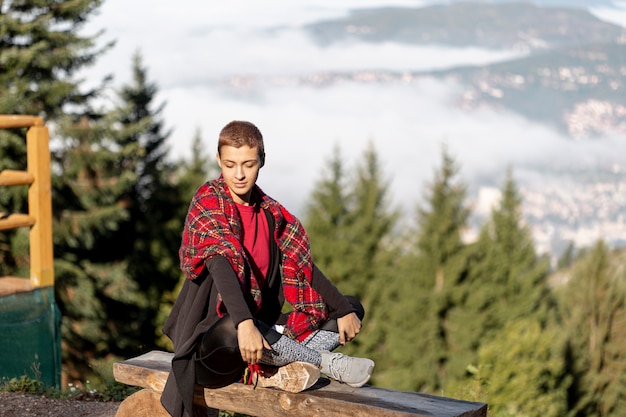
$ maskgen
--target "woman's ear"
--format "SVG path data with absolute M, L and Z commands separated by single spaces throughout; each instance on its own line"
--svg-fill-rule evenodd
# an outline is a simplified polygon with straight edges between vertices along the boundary
M 265 152 L 262 152 L 260 155 L 260 167 L 263 167 L 265 163 Z

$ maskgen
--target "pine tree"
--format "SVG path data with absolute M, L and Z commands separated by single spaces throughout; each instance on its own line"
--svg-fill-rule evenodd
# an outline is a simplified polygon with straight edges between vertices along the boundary
M 565 360 L 563 355 L 564 343 L 560 327 L 556 325 L 546 325 L 531 317 L 508 321 L 500 331 L 498 338 L 485 340 L 479 351 L 479 365 L 475 370 L 485 382 L 486 391 L 479 400 L 487 402 L 491 413 L 496 416 L 560 417 L 568 414 L 567 391 L 572 379 L 567 375 Z M 457 381 L 457 386 L 465 386 L 468 381 Z
M 1 2 L 0 25 L 2 32 L 0 39 L 0 114 L 17 114 L 41 116 L 49 126 L 53 126 L 61 115 L 82 111 L 83 105 L 96 95 L 100 87 L 87 91 L 80 91 L 80 81 L 75 78 L 76 73 L 92 63 L 111 46 L 111 42 L 100 49 L 94 47 L 99 34 L 91 37 L 79 34 L 80 29 L 101 4 L 101 0 L 58 0 L 53 2 L 5 0 Z M 0 169 L 24 169 L 26 165 L 26 149 L 22 131 L 0 130 Z M 20 244 L 14 241 L 17 232 L 10 231 L 0 234 L 0 275 L 6 275 L 25 267 L 15 260 L 17 255 L 11 250 Z M 0 193 L 0 212 L 26 212 L 26 193 L 24 187 L 11 187 Z
M 461 302 L 451 312 L 449 320 L 451 339 L 451 360 L 448 370 L 457 378 L 461 378 L 467 365 L 476 363 L 478 350 L 483 343 L 501 337 L 507 323 L 523 318 L 533 317 L 544 326 L 548 318 L 548 310 L 552 305 L 548 294 L 547 279 L 549 268 L 547 261 L 537 256 L 530 231 L 524 224 L 522 214 L 522 203 L 510 170 L 509 170 L 502 192 L 502 196 L 499 207 L 493 209 L 489 221 L 482 227 L 478 241 L 469 248 L 468 257 L 468 273 Z
M 336 284 L 345 294 L 351 294 L 362 300 L 367 296 L 369 284 L 377 278 L 377 265 L 382 255 L 382 242 L 390 235 L 398 214 L 389 210 L 387 198 L 387 185 L 384 181 L 377 155 L 372 144 L 363 152 L 363 160 L 356 168 L 356 173 L 351 192 L 346 193 L 344 183 L 345 178 L 339 149 L 334 154 L 334 159 L 330 161 L 331 178 L 319 185 L 313 195 L 313 203 L 310 207 L 308 227 L 317 263 L 325 268 Z
M 568 336 L 568 357 L 574 379 L 569 398 L 570 407 L 574 416 L 615 416 L 622 415 L 626 402 L 626 349 L 626 284 L 624 268 L 624 255 L 612 257 L 605 243 L 599 240 L 588 254 L 576 262 L 573 268 L 570 281 L 562 293 L 561 306 L 565 330 Z
M 311 242 L 315 262 L 343 293 L 355 296 L 360 299 L 366 310 L 366 317 L 363 332 L 355 341 L 344 348 L 345 353 L 353 355 L 370 356 L 374 347 L 374 334 L 373 317 L 377 316 L 374 311 L 377 307 L 387 308 L 378 304 L 378 290 L 382 282 L 386 282 L 390 273 L 388 267 L 391 256 L 387 246 L 391 245 L 392 233 L 398 214 L 388 208 L 387 189 L 374 147 L 370 144 L 363 154 L 363 160 L 355 168 L 355 178 L 351 191 L 346 193 L 348 177 L 345 172 L 340 149 L 336 147 L 328 164 L 330 175 L 316 185 L 307 213 L 306 226 Z
M 435 172 L 435 178 L 428 188 L 424 204 L 418 208 L 417 217 L 418 227 L 412 239 L 413 250 L 408 252 L 405 265 L 400 267 L 396 275 L 389 280 L 387 291 L 388 297 L 384 302 L 395 313 L 388 315 L 386 325 L 390 329 L 380 350 L 388 355 L 386 375 L 377 375 L 376 382 L 399 389 L 436 392 L 444 386 L 446 379 L 446 364 L 449 360 L 448 345 L 448 316 L 465 273 L 465 248 L 461 238 L 470 211 L 465 206 L 466 186 L 456 178 L 458 171 L 456 163 L 444 146 L 441 165 Z
M 90 16 L 99 8 L 103 0 L 57 0 L 53 2 L 6 0 L 2 2 L 0 52 L 2 67 L 0 74 L 0 113 L 35 115 L 41 116 L 46 120 L 54 120 L 61 114 L 68 111 L 67 105 L 74 105 L 84 103 L 96 92 L 92 90 L 83 93 L 79 91 L 80 82 L 74 78 L 78 71 L 93 63 L 112 43 L 106 45 L 100 49 L 95 49 L 95 42 L 98 35 L 91 37 L 80 35 L 79 32 Z
M 497 310 L 494 314 L 503 320 L 527 316 L 533 313 L 541 314 L 545 313 L 545 304 L 547 293 L 547 276 L 549 272 L 549 266 L 547 259 L 537 256 L 536 250 L 529 228 L 525 225 L 522 215 L 522 202 L 511 172 L 509 170 L 503 192 L 500 208 L 492 212 L 492 221 L 487 227 L 491 227 L 490 234 L 492 239 L 491 250 L 488 255 L 490 268 L 491 281 L 503 290 L 498 296 Z
M 454 391 L 468 382 L 473 375 L 463 378 L 463 371 L 477 364 L 489 390 L 489 400 L 496 415 L 562 415 L 567 408 L 566 394 L 570 381 L 566 371 L 560 327 L 554 324 L 553 317 L 554 302 L 550 296 L 547 283 L 549 265 L 546 259 L 537 255 L 530 232 L 522 218 L 522 203 L 510 170 L 503 188 L 500 204 L 492 210 L 491 217 L 482 228 L 477 242 L 471 245 L 468 252 L 468 271 L 461 300 L 449 314 L 450 353 L 449 374 L 453 376 L 447 388 Z
M 65 133 L 63 145 L 55 156 L 59 166 L 58 193 L 54 202 L 58 219 L 55 229 L 57 284 L 57 294 L 64 317 L 63 334 L 68 372 L 73 377 L 89 375 L 95 360 L 112 354 L 118 357 L 132 356 L 143 350 L 155 347 L 160 325 L 157 320 L 163 294 L 173 289 L 179 280 L 177 252 L 184 218 L 179 216 L 182 199 L 180 190 L 174 182 L 174 167 L 166 161 L 167 151 L 165 144 L 169 133 L 164 131 L 160 116 L 162 106 L 152 109 L 157 87 L 148 81 L 138 53 L 133 59 L 133 82 L 119 91 L 120 102 L 119 107 L 92 118 L 82 117 L 79 123 L 69 121 L 59 126 L 59 132 Z
M 333 282 L 340 290 L 345 291 L 344 285 L 348 282 L 351 275 L 351 262 L 347 262 L 349 247 L 351 243 L 347 229 L 349 202 L 350 196 L 345 192 L 347 182 L 345 168 L 340 147 L 335 145 L 331 158 L 327 161 L 326 170 L 322 173 L 327 175 L 315 183 L 309 204 L 307 205 L 304 223 L 311 243 L 313 258 L 316 264 Z
M 458 338 L 459 351 L 466 353 L 457 355 L 467 361 L 475 354 L 482 340 L 489 340 L 497 336 L 508 322 L 524 317 L 534 316 L 539 320 L 545 322 L 549 305 L 547 278 L 549 271 L 549 265 L 546 260 L 537 255 L 532 236 L 522 217 L 522 201 L 510 170 L 503 187 L 500 205 L 492 210 L 490 218 L 482 228 L 478 240 L 471 248 L 471 269 L 469 274 L 466 297 L 457 312 L 455 326 L 459 329 Z
M 349 212 L 348 222 L 351 235 L 350 256 L 353 260 L 350 281 L 350 288 L 346 290 L 362 299 L 367 299 L 371 295 L 371 290 L 377 281 L 385 281 L 385 277 L 380 275 L 383 271 L 380 266 L 388 261 L 389 254 L 385 246 L 392 238 L 391 234 L 398 220 L 399 212 L 389 208 L 388 192 L 389 184 L 385 181 L 376 150 L 371 142 L 363 154 L 363 160 L 356 168 L 357 173 L 353 191 L 353 204 Z
M 134 240 L 133 250 L 130 254 L 129 273 L 149 300 L 148 307 L 142 310 L 142 331 L 143 349 L 149 344 L 155 346 L 154 338 L 160 339 L 162 335 L 161 329 L 166 318 L 159 313 L 170 305 L 169 296 L 180 280 L 181 275 L 178 258 L 178 250 L 185 217 L 181 210 L 187 208 L 186 187 L 177 176 L 178 167 L 168 160 L 169 149 L 167 142 L 171 131 L 165 131 L 162 116 L 165 102 L 155 107 L 154 103 L 158 90 L 156 85 L 148 81 L 146 69 L 143 65 L 141 54 L 138 50 L 133 57 L 132 71 L 133 81 L 131 85 L 124 86 L 119 93 L 123 103 L 120 107 L 122 134 L 120 142 L 129 144 L 138 143 L 141 149 L 140 158 L 129 156 L 127 166 L 134 166 L 139 178 L 134 189 L 131 220 L 127 225 L 127 238 Z
M 191 155 L 189 160 L 182 158 L 176 165 L 175 183 L 177 184 L 182 200 L 177 213 L 173 215 L 173 219 L 178 219 L 181 223 L 181 228 L 178 232 L 179 236 L 175 241 L 176 245 L 180 245 L 180 237 L 186 216 L 189 203 L 200 185 L 209 179 L 216 178 L 219 174 L 219 166 L 214 158 L 210 158 L 205 150 L 205 146 L 199 129 L 197 129 L 192 140 L 191 149 Z M 178 268 L 177 274 L 179 278 L 178 283 L 173 289 L 166 291 L 161 298 L 161 303 L 158 314 L 156 318 L 157 328 L 157 345 L 162 348 L 172 351 L 173 347 L 171 340 L 162 333 L 162 325 L 166 320 L 186 278 Z
M 207 152 L 200 129 L 196 129 L 191 143 L 190 156 L 188 160 L 184 158 L 177 163 L 176 180 L 182 189 L 182 197 L 185 203 L 182 209 L 182 218 L 186 216 L 188 205 L 198 188 L 205 182 L 219 176 L 220 170 L 213 153 Z
M 428 306 L 423 326 L 427 337 L 419 343 L 428 354 L 424 359 L 433 362 L 424 364 L 432 371 L 434 379 L 428 382 L 432 390 L 444 387 L 448 377 L 449 363 L 452 357 L 450 342 L 453 338 L 450 333 L 449 322 L 450 312 L 458 301 L 467 267 L 465 246 L 462 241 L 462 234 L 467 227 L 467 221 L 470 212 L 466 205 L 466 185 L 457 179 L 459 168 L 445 147 L 442 152 L 442 160 L 440 169 L 436 174 L 428 195 L 428 208 L 418 210 L 418 258 L 419 270 L 422 275 L 421 283 L 418 276 L 418 285 L 429 298 L 423 302 Z
M 124 154 L 121 162 L 126 168 L 135 172 L 138 179 L 131 192 L 130 219 L 125 225 L 125 236 L 120 238 L 133 242 L 133 247 L 129 255 L 129 273 L 148 300 L 148 308 L 143 309 L 141 313 L 142 335 L 143 345 L 154 344 L 155 330 L 158 334 L 163 323 L 156 321 L 163 293 L 172 290 L 179 280 L 180 272 L 178 258 L 178 250 L 184 219 L 180 214 L 180 209 L 187 203 L 183 200 L 182 191 L 176 183 L 175 172 L 176 166 L 167 160 L 169 149 L 166 144 L 171 132 L 165 130 L 161 115 L 166 103 L 155 107 L 154 101 L 159 89 L 147 80 L 147 69 L 143 66 L 141 54 L 137 51 L 132 59 L 132 84 L 123 87 L 119 93 L 122 102 L 118 111 L 121 119 L 121 127 L 117 140 L 122 148 L 138 147 L 137 154 Z
M 370 357 L 376 349 L 374 334 L 380 329 L 374 318 L 383 315 L 388 306 L 380 297 L 381 291 L 389 282 L 395 271 L 392 267 L 393 261 L 398 254 L 393 249 L 395 244 L 393 233 L 399 215 L 398 211 L 390 208 L 388 197 L 388 184 L 385 180 L 375 148 L 371 143 L 363 153 L 361 162 L 356 165 L 356 177 L 352 191 L 349 195 L 350 201 L 345 223 L 347 252 L 345 259 L 338 258 L 337 262 L 342 261 L 350 268 L 349 275 L 343 285 L 344 293 L 353 295 L 360 299 L 365 308 L 366 314 L 363 331 L 355 341 L 347 345 L 343 350 L 349 355 Z M 385 324 L 379 320 L 378 324 Z
M 120 341 L 129 341 L 125 336 L 138 330 L 139 319 L 137 309 L 147 306 L 146 300 L 139 292 L 138 286 L 128 274 L 129 267 L 127 254 L 132 252 L 133 242 L 119 239 L 122 230 L 131 218 L 132 190 L 137 181 L 137 174 L 120 164 L 120 155 L 138 153 L 138 148 L 134 143 L 118 150 L 110 127 L 117 121 L 109 115 L 93 121 L 84 116 L 79 123 L 59 126 L 65 134 L 63 147 L 55 154 L 59 175 L 56 180 L 53 202 L 54 226 L 56 293 L 63 316 L 63 347 L 64 359 L 69 376 L 75 378 L 91 374 L 91 361 L 116 351 Z

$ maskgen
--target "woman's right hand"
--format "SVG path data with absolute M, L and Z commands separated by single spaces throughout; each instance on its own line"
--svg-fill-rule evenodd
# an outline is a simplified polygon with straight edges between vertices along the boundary
M 238 323 L 237 332 L 238 342 L 241 355 L 244 361 L 250 364 L 255 364 L 260 361 L 264 353 L 264 349 L 271 350 L 271 347 L 262 335 L 251 318 Z

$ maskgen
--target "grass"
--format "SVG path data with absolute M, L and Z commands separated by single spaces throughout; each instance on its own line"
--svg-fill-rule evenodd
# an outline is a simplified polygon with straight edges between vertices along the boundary
M 78 388 L 70 384 L 66 389 L 58 389 L 45 386 L 41 381 L 24 375 L 18 378 L 3 379 L 0 383 L 0 392 L 9 392 L 40 395 L 50 398 L 103 401 L 121 401 L 141 388 L 133 387 L 114 381 L 102 384 L 98 387 L 92 387 L 88 380 L 83 388 Z
M 141 389 L 137 387 L 133 387 L 113 381 L 97 389 L 90 387 L 89 381 L 86 381 L 84 388 L 78 388 L 70 384 L 67 389 L 58 389 L 46 387 L 38 380 L 25 375 L 18 378 L 5 379 L 0 382 L 0 392 L 8 392 L 38 395 L 42 395 L 48 398 L 99 401 L 122 401 L 128 396 Z M 220 417 L 251 417 L 249 415 L 220 410 Z
M 94 375 L 98 376 L 95 384 L 87 380 L 79 385 L 69 384 L 67 388 L 61 389 L 48 387 L 41 381 L 39 367 L 35 363 L 31 368 L 34 378 L 27 375 L 22 375 L 21 377 L 5 378 L 0 379 L 0 392 L 7 392 L 38 395 L 44 396 L 48 398 L 77 400 L 100 401 L 104 402 L 113 401 L 122 401 L 127 397 L 140 390 L 140 387 L 134 387 L 115 381 L 112 372 L 106 372 L 110 367 L 103 363 L 94 365 L 97 371 Z M 245 414 L 220 410 L 219 417 L 252 417 Z

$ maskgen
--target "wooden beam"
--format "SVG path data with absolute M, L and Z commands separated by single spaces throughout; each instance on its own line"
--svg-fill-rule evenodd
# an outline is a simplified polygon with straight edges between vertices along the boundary
M 41 117 L 24 115 L 0 115 L 0 128 L 10 129 L 13 128 L 23 128 L 35 126 L 43 126 L 44 122 Z
M 0 173 L 0 186 L 28 185 L 33 184 L 34 178 L 32 174 L 26 171 L 12 170 L 2 170 Z
M 129 396 L 121 403 L 116 412 L 115 417 L 171 417 L 169 413 L 163 407 L 160 402 L 160 393 L 157 392 L 150 389 L 143 389 Z
M 373 417 L 413 417 L 417 416 L 442 417 L 486 417 L 488 404 L 464 401 L 419 393 L 398 391 L 366 385 L 360 388 L 354 388 L 322 377 L 318 382 L 308 390 L 298 393 L 291 393 L 277 389 L 255 387 L 238 383 L 217 389 L 209 389 L 197 386 L 194 397 L 195 404 L 210 408 L 232 411 L 260 417 L 285 416 L 293 416 L 354 417 L 367 415 Z M 115 379 L 119 382 L 146 388 L 158 393 L 162 392 L 170 370 L 172 353 L 152 351 L 138 357 L 115 363 L 113 369 Z
M 157 391 L 162 392 L 169 373 L 171 368 L 171 360 L 174 354 L 160 351 L 151 351 L 138 357 L 119 362 L 113 364 L 113 372 L 114 376 L 117 381 L 128 385 L 149 388 Z
M 34 225 L 36 221 L 35 217 L 25 214 L 16 214 L 0 213 L 0 231 L 12 229 L 20 227 L 30 227 Z
M 32 290 L 31 284 L 29 278 L 23 278 L 17 277 L 7 276 L 5 277 L 0 277 L 0 296 L 4 296 L 21 292 L 27 292 Z

